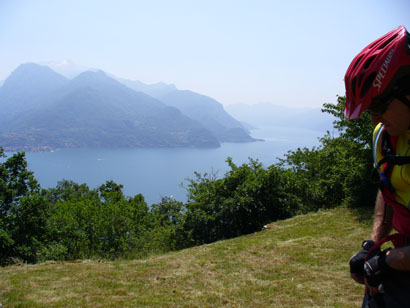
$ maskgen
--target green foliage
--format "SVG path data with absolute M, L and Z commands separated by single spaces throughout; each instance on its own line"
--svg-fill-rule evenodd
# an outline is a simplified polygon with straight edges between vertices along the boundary
M 57 183 L 56 188 L 51 188 L 44 192 L 49 200 L 53 205 L 59 201 L 74 201 L 87 199 L 94 200 L 100 199 L 99 198 L 98 192 L 94 190 L 90 190 L 90 188 L 85 184 L 78 184 L 72 181 L 62 180 Z
M 18 206 L 13 206 L 9 217 L 10 221 L 9 226 L 13 239 L 15 243 L 13 256 L 29 262 L 37 262 L 37 255 L 48 235 L 47 232 L 46 226 L 48 219 L 49 202 L 44 197 L 37 194 L 23 197 L 20 201 Z
M 149 250 L 156 252 L 165 252 L 179 249 L 187 247 L 188 240 L 186 231 L 183 228 L 186 216 L 186 206 L 181 202 L 169 197 L 163 197 L 160 203 L 151 205 L 152 222 L 149 234 Z
M 66 259 L 88 258 L 98 256 L 113 258 L 130 253 L 140 248 L 144 245 L 142 241 L 149 222 L 149 211 L 142 195 L 137 195 L 131 198 L 123 196 L 122 186 L 112 181 L 108 181 L 93 192 L 84 184 L 80 186 L 69 182 L 60 183 L 58 192 L 52 191 L 53 196 L 65 196 L 52 207 L 48 224 L 51 241 L 51 248 L 55 249 L 56 244 L 66 248 Z M 65 187 L 70 192 L 74 192 L 74 197 L 68 197 L 67 192 L 60 190 Z M 59 254 L 61 249 L 56 249 Z
M 196 173 L 196 180 L 191 180 L 188 189 L 188 202 L 184 227 L 193 244 L 207 243 L 254 232 L 261 229 L 263 225 L 274 220 L 290 217 L 295 211 L 294 207 L 295 203 L 284 190 L 283 182 L 287 180 L 284 176 L 283 170 L 272 166 L 268 169 L 264 169 L 258 161 L 250 159 L 250 163 L 236 166 L 229 157 L 227 161 L 231 169 L 222 179 L 217 179 L 212 175 Z
M 344 115 L 345 97 L 338 96 L 336 104 L 331 104 L 327 103 L 323 105 L 324 107 L 321 111 L 331 114 L 336 118 L 333 123 L 335 128 L 337 129 L 340 134 L 341 138 L 349 140 L 362 146 L 367 149 L 372 147 L 372 137 L 373 127 L 371 121 L 371 116 L 366 112 L 362 114 L 360 118 L 352 121 L 345 118 Z
M 44 234 L 43 226 L 46 218 L 45 213 L 47 206 L 47 202 L 39 195 L 40 187 L 34 177 L 32 172 L 27 170 L 27 164 L 24 153 L 17 153 L 0 163 L 0 260 L 0 264 L 5 264 L 12 258 L 19 258 L 33 262 L 36 261 L 36 250 L 39 246 L 41 239 Z M 0 148 L 0 158 L 5 159 L 6 157 L 2 148 Z
M 9 213 L 11 207 L 18 203 L 19 199 L 28 194 L 39 192 L 40 186 L 34 177 L 33 172 L 27 170 L 27 163 L 25 159 L 25 153 L 17 153 L 0 164 L 0 218 L 5 218 Z M 0 158 L 4 158 L 6 157 L 2 148 L 0 148 Z

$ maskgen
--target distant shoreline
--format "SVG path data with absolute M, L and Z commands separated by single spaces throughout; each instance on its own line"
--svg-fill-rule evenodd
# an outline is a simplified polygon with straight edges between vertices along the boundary
M 54 152 L 55 149 L 51 147 L 47 146 L 5 146 L 3 148 L 5 152 Z
M 95 147 L 71 147 L 59 148 L 55 148 L 48 146 L 1 146 L 4 150 L 4 152 L 9 152 L 13 153 L 18 152 L 29 152 L 33 153 L 38 152 L 53 152 L 57 150 L 64 149 L 89 149 Z M 170 148 L 168 149 L 176 148 L 187 149 L 191 148 L 204 149 L 212 149 L 216 147 L 192 147 L 186 146 L 188 147 L 129 147 L 129 149 L 137 148 L 140 149 L 159 149 Z M 261 142 L 265 142 L 265 140 L 261 138 L 252 138 L 252 141 L 234 142 L 222 142 L 220 143 L 235 143 L 239 144 L 244 143 Z M 123 148 L 110 148 L 113 149 L 125 149 Z M 105 149 L 110 149 L 109 147 Z

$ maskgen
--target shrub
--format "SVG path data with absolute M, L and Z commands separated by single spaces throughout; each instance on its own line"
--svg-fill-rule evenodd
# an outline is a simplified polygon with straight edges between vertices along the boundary
M 222 179 L 217 179 L 213 176 L 196 174 L 196 180 L 191 179 L 188 188 L 188 199 L 184 228 L 193 244 L 207 243 L 218 240 L 247 234 L 261 229 L 263 225 L 274 220 L 290 217 L 294 212 L 295 198 L 286 192 L 284 184 L 289 182 L 286 177 L 289 172 L 273 166 L 265 170 L 258 161 L 250 159 L 250 163 L 236 166 L 229 157 L 227 161 L 231 169 Z

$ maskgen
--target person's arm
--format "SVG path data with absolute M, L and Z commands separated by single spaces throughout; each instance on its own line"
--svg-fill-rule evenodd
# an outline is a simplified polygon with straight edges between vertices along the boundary
M 372 231 L 370 235 L 370 240 L 372 240 L 375 244 L 389 234 L 392 229 L 392 224 L 393 210 L 390 206 L 386 205 L 384 201 L 380 191 L 379 191 L 376 199 L 374 215 Z M 357 282 L 361 284 L 365 284 L 364 275 L 360 272 L 363 270 L 364 258 L 367 252 L 366 250 L 362 250 L 357 254 L 352 257 L 350 261 L 351 271 L 351 278 Z M 360 267 L 360 271 L 357 271 L 357 267 Z
M 384 201 L 380 190 L 377 195 L 374 216 L 372 232 L 370 238 L 372 240 L 376 243 L 385 237 L 388 236 L 392 229 L 393 209 L 392 207 L 387 205 Z
M 397 270 L 406 271 L 410 271 L 410 247 L 408 246 L 401 248 L 397 248 L 387 252 L 386 255 L 386 261 L 387 265 L 393 269 Z
M 380 240 L 389 234 L 392 229 L 392 224 L 393 210 L 391 206 L 386 205 L 379 190 L 377 198 L 372 232 L 371 235 L 371 240 L 377 243 Z M 395 270 L 410 271 L 410 246 L 405 247 L 392 249 L 386 253 L 386 262 L 388 266 Z
M 380 254 L 375 256 L 367 261 L 364 266 L 366 274 L 365 283 L 365 292 L 372 296 L 379 292 L 378 285 L 383 282 L 383 275 L 387 273 L 395 274 L 394 270 L 403 271 L 410 271 L 410 246 L 405 246 L 407 247 L 398 248 L 390 250 L 384 251 Z
M 381 191 L 379 190 L 376 201 L 372 230 L 370 238 L 376 243 L 381 240 L 385 237 L 389 235 L 392 229 L 393 212 L 393 208 L 385 203 L 382 196 Z M 378 289 L 369 285 L 365 279 L 365 292 L 373 296 L 378 293 Z M 387 258 L 386 261 L 387 264 Z
M 377 196 L 374 213 L 372 231 L 369 239 L 377 243 L 391 232 L 392 228 L 393 208 L 387 205 L 384 201 L 381 193 L 379 189 Z M 352 279 L 361 284 L 365 284 L 365 292 L 370 294 L 372 296 L 378 292 L 377 288 L 369 286 L 363 276 L 358 274 L 351 274 Z
M 371 240 L 377 243 L 380 240 L 389 234 L 392 229 L 393 208 L 385 204 L 381 195 L 380 190 L 377 197 L 372 233 L 371 234 Z M 387 265 L 393 269 L 397 270 L 408 271 L 410 270 L 410 246 L 405 247 L 392 249 L 386 253 L 386 261 Z

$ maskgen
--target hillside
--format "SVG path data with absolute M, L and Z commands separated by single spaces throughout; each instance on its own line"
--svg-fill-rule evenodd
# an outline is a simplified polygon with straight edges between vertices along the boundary
M 363 292 L 362 287 L 355 284 L 349 279 L 348 262 L 351 255 L 356 252 L 361 242 L 369 234 L 371 211 L 365 210 L 358 212 L 344 207 L 296 217 L 268 225 L 266 230 L 246 236 L 140 260 L 118 261 L 102 261 L 54 262 L 35 265 L 15 265 L 0 269 L 0 303 L 7 307 L 223 307 L 360 307 Z
M 246 142 L 257 141 L 249 136 L 240 122 L 235 119 L 225 111 L 223 105 L 211 98 L 191 91 L 174 91 L 163 95 L 159 99 L 167 105 L 177 108 L 191 118 L 196 120 L 213 133 L 217 138 L 223 142 Z
M 0 124 L 0 144 L 7 150 L 28 150 L 36 148 L 67 148 L 90 147 L 112 148 L 125 147 L 188 147 L 207 148 L 220 146 L 218 139 L 200 123 L 181 113 L 178 109 L 168 106 L 146 94 L 134 91 L 100 71 L 93 72 L 87 71 L 70 80 L 54 72 L 48 67 L 35 64 L 24 64 L 15 70 L 0 89 L 0 115 L 3 120 Z
M 160 83 L 148 85 L 138 81 L 132 81 L 124 79 L 118 79 L 119 81 L 132 89 L 145 93 L 159 100 L 169 106 L 177 108 L 184 114 L 200 123 L 217 137 L 220 142 L 251 142 L 256 140 L 250 137 L 243 125 L 237 120 L 227 113 L 222 104 L 208 96 L 199 94 L 192 91 L 184 90 L 179 90 L 173 85 L 168 85 L 164 83 Z

